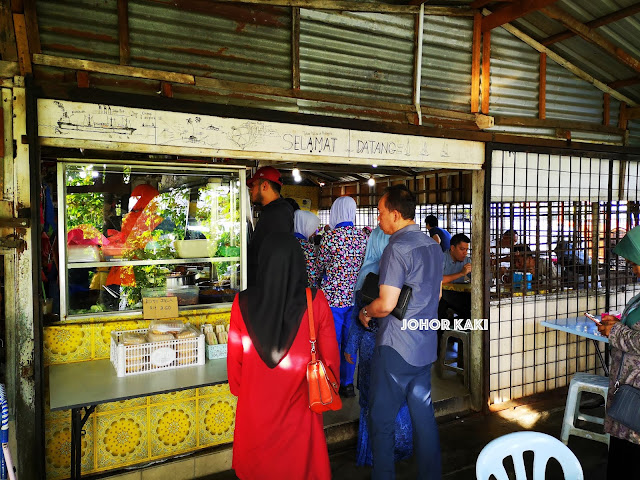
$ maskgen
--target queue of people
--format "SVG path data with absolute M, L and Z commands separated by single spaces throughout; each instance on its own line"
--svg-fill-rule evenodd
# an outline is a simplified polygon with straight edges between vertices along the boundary
M 402 329 L 403 322 L 391 314 L 405 285 L 412 291 L 404 317 L 429 319 L 437 317 L 446 256 L 458 259 L 461 247 L 455 235 L 449 251 L 443 253 L 444 233 L 437 233 L 439 242 L 422 232 L 415 220 L 416 198 L 405 186 L 390 186 L 378 203 L 379 226 L 371 232 L 355 226 L 356 203 L 350 196 L 340 197 L 332 205 L 329 224 L 317 248 L 314 239 L 319 220 L 313 213 L 293 209 L 279 194 L 281 179 L 277 170 L 266 166 L 247 181 L 253 203 L 264 207 L 249 243 L 249 287 L 237 295 L 232 306 L 227 363 L 230 391 L 238 397 L 234 443 L 233 468 L 240 479 L 326 479 L 331 477 L 321 415 L 310 410 L 305 371 L 310 358 L 309 308 L 313 309 L 317 341 L 311 343 L 327 367 L 340 379 L 340 396 L 355 396 L 353 378 L 357 356 L 361 414 L 357 463 L 373 465 L 373 479 L 394 479 L 395 461 L 416 453 L 420 478 L 441 478 L 441 464 L 438 432 L 431 396 L 431 366 L 437 356 L 437 331 Z M 363 302 L 358 292 L 368 272 L 379 272 L 379 296 L 370 302 Z M 305 295 L 310 287 L 314 301 L 308 305 Z

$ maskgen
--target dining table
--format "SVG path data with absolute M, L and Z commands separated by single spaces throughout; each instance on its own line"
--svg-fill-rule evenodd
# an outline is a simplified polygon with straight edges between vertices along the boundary
M 608 360 L 609 360 L 608 350 L 605 350 L 604 357 L 600 347 L 600 342 L 608 344 L 610 340 L 605 336 L 600 334 L 594 321 L 584 316 L 578 317 L 560 318 L 547 320 L 540 322 L 541 325 L 551 329 L 562 331 L 584 338 L 592 340 L 593 342 L 599 359 L 606 376 L 609 376 Z M 601 316 L 595 316 L 599 321 Z

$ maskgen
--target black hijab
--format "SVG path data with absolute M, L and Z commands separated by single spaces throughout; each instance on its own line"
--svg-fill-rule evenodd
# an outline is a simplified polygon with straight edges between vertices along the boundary
M 307 307 L 306 294 L 307 275 L 305 258 L 299 243 L 293 235 L 286 233 L 271 233 L 265 237 L 259 252 L 256 284 L 239 294 L 239 306 L 250 337 L 257 352 L 269 368 L 275 368 L 288 352 L 295 338 Z

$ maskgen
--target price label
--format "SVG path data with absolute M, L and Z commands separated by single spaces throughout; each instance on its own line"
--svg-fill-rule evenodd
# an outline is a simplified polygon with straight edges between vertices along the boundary
M 177 297 L 154 297 L 152 298 L 143 298 L 143 315 L 145 319 L 157 319 L 174 318 L 178 317 L 178 306 Z

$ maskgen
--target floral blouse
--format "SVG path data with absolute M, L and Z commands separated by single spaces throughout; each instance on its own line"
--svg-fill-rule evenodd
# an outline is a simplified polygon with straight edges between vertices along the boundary
M 354 289 L 357 281 L 358 274 L 364 259 L 368 237 L 360 228 L 353 226 L 343 226 L 335 229 L 324 234 L 320 246 L 318 261 L 318 275 L 325 275 L 320 285 L 331 307 L 336 307 L 340 308 L 352 306 Z
M 305 258 L 308 277 L 308 282 L 307 286 L 311 288 L 317 288 L 318 275 L 317 268 L 317 256 L 315 246 L 311 243 L 301 238 L 297 238 L 303 251 Z
M 611 359 L 607 408 L 615 401 L 614 393 L 616 380 L 620 369 L 620 384 L 629 384 L 636 388 L 640 388 L 640 321 L 630 327 L 620 323 L 615 324 L 610 331 L 609 342 L 611 349 Z M 640 433 L 632 430 L 616 422 L 606 415 L 604 427 L 605 432 L 619 438 L 640 445 Z M 620 364 L 623 353 L 625 354 L 622 367 Z

